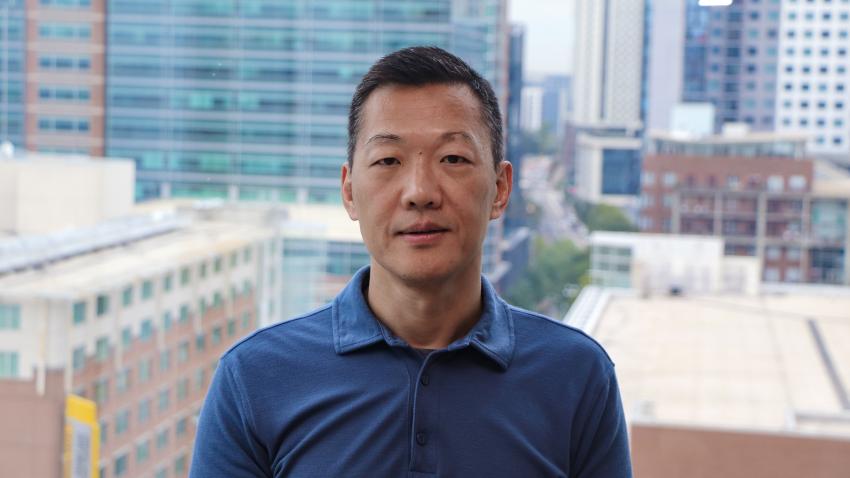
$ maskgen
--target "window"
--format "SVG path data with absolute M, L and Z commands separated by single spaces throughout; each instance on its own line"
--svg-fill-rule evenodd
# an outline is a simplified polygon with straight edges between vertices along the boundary
M 244 249 L 243 256 L 243 262 L 251 262 L 252 258 L 252 250 L 250 246 L 249 246 Z
M 142 300 L 146 300 L 151 298 L 153 294 L 153 284 L 151 280 L 147 280 L 143 282 L 142 289 Z
M 221 256 L 219 256 L 214 259 L 214 266 L 213 268 L 215 273 L 219 273 L 221 271 L 222 267 L 223 260 Z
M 238 261 L 238 253 L 233 251 L 230 255 L 230 267 L 234 269 L 237 265 Z
M 124 368 L 117 374 L 116 379 L 116 389 L 119 394 L 123 394 L 125 392 L 129 389 L 131 385 L 130 380 L 131 370 L 128 368 Z
M 174 471 L 175 475 L 180 476 L 184 475 L 186 472 L 186 465 L 187 459 L 185 453 L 175 460 L 174 465 Z
M 106 295 L 98 295 L 96 301 L 96 312 L 98 317 L 105 315 L 109 312 L 109 297 Z
M 214 328 L 211 335 L 211 342 L 213 346 L 215 346 L 221 343 L 222 337 L 222 327 L 219 326 Z
M 12 352 L 0 351 L 0 379 L 7 378 L 19 378 L 19 356 L 18 352 Z
M 181 286 L 184 286 L 189 284 L 191 279 L 191 272 L 189 268 L 187 267 L 183 267 L 180 272 L 180 280 Z
M 122 295 L 122 305 L 125 307 L 132 305 L 133 293 L 133 286 L 128 286 L 123 290 Z
M 77 325 L 85 322 L 86 316 L 86 303 L 81 301 L 74 303 L 72 308 L 73 312 L 73 324 Z
M 765 250 L 765 254 L 767 259 L 773 261 L 778 261 L 781 257 L 781 248 L 778 246 L 768 246 Z
M 140 383 L 145 383 L 150 380 L 151 376 L 152 363 L 152 359 L 146 359 L 139 362 L 139 370 L 138 374 Z
M 146 319 L 142 321 L 141 326 L 139 339 L 144 342 L 150 340 L 152 336 L 153 332 L 153 325 L 151 319 Z
M 162 330 L 167 332 L 171 329 L 173 320 L 172 321 L 171 311 L 167 311 L 163 313 L 162 320 Z
M 102 337 L 97 339 L 96 344 L 95 355 L 95 359 L 99 361 L 105 361 L 109 356 L 110 352 L 110 348 L 108 338 Z
M 115 434 L 120 435 L 127 431 L 129 427 L 130 416 L 130 412 L 127 408 L 117 413 L 115 421 Z
M 185 416 L 177 421 L 175 428 L 175 434 L 177 437 L 181 437 L 185 435 L 187 431 L 187 427 L 188 421 Z
M 171 273 L 168 273 L 163 279 L 163 291 L 166 292 L 170 292 L 172 288 L 172 281 L 173 277 Z
M 108 379 L 102 378 L 96 381 L 94 385 L 94 399 L 98 406 L 105 404 L 108 399 L 109 382 Z
M 202 367 L 196 370 L 194 380 L 194 387 L 195 391 L 201 391 L 204 389 L 205 379 L 205 371 Z
M 156 445 L 156 449 L 160 450 L 164 449 L 168 444 L 169 431 L 168 428 L 164 428 L 156 433 L 156 439 L 155 437 Z
M 784 181 L 782 176 L 774 175 L 770 175 L 767 180 L 767 190 L 774 192 L 781 192 L 784 188 Z
M 11 305 L 6 305 L 0 304 L 0 330 L 16 330 L 20 329 L 20 306 L 15 304 Z
M 150 440 L 146 440 L 136 445 L 136 464 L 142 464 L 147 461 L 150 455 Z
M 663 175 L 663 182 L 664 186 L 669 187 L 674 187 L 677 183 L 677 178 L 676 173 L 670 172 L 668 172 Z
M 184 324 L 188 321 L 189 317 L 189 306 L 186 304 L 180 305 L 179 319 L 178 319 L 180 324 Z
M 160 351 L 159 360 L 159 368 L 160 372 L 164 372 L 168 371 L 170 367 L 171 355 L 171 351 L 167 349 Z
M 150 419 L 151 415 L 151 399 L 143 399 L 139 404 L 138 409 L 138 420 L 139 424 L 144 424 Z
M 180 364 L 184 363 L 188 360 L 189 352 L 189 341 L 182 341 L 178 346 L 177 359 L 177 363 Z
M 203 279 L 206 278 L 207 272 L 207 266 L 206 262 L 203 262 L 199 267 L 199 278 Z
M 118 477 L 122 477 L 126 475 L 128 470 L 128 453 L 123 453 L 115 459 L 114 466 L 114 472 L 113 476 Z
M 78 371 L 83 369 L 85 365 L 85 350 L 84 346 L 80 346 L 73 349 L 72 356 L 72 362 L 73 370 Z
M 801 175 L 794 175 L 789 178 L 788 184 L 789 182 L 789 188 L 794 191 L 801 191 L 805 189 L 807 182 L 805 176 Z
M 184 400 L 188 394 L 188 386 L 189 382 L 188 378 L 183 378 L 178 381 L 176 387 L 176 396 L 178 401 Z M 180 434 L 178 428 L 178 437 Z
M 235 335 L 236 329 L 236 323 L 235 319 L 232 319 L 227 321 L 227 333 L 228 337 L 232 337 Z
M 132 333 L 131 328 L 129 326 L 122 328 L 121 335 L 122 347 L 125 349 L 129 348 L 132 342 Z
M 206 342 L 205 335 L 202 333 L 196 335 L 195 343 L 195 347 L 197 351 L 203 351 L 205 348 Z
M 248 329 L 251 325 L 251 316 L 250 312 L 245 312 L 242 317 L 242 324 L 241 324 L 243 329 Z
M 170 402 L 170 390 L 166 388 L 158 392 L 158 411 L 163 412 L 169 408 Z

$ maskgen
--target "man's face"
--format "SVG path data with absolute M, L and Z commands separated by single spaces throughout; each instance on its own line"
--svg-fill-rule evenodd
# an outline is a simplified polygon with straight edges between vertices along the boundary
M 506 207 L 511 188 L 512 174 L 511 164 L 504 162 L 494 169 L 489 131 L 482 121 L 480 102 L 466 85 L 433 84 L 424 86 L 384 86 L 373 91 L 364 104 L 352 167 L 345 165 L 342 171 L 342 193 L 344 204 L 351 218 L 359 221 L 362 235 L 373 260 L 373 268 L 380 268 L 403 281 L 423 284 L 447 280 L 465 272 L 480 273 L 482 245 L 489 220 L 499 217 Z

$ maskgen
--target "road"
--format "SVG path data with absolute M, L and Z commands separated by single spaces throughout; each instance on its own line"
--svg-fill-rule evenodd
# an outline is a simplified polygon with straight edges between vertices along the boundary
M 554 165 L 551 156 L 531 156 L 523 159 L 522 179 L 520 183 L 520 187 L 527 202 L 531 202 L 541 208 L 541 218 L 538 231 L 547 242 L 569 239 L 579 247 L 585 248 L 588 243 L 588 231 L 584 224 L 579 220 L 573 207 L 565 201 L 563 192 L 559 186 L 564 174 L 563 168 Z

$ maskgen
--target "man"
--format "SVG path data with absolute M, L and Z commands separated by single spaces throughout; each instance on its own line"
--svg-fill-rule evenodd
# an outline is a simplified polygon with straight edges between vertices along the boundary
M 351 219 L 358 221 L 372 264 L 357 273 L 333 303 L 304 316 L 260 330 L 233 347 L 222 358 L 201 413 L 191 471 L 191 477 L 624 477 L 631 476 L 626 429 L 613 366 L 599 345 L 577 330 L 504 303 L 481 274 L 482 246 L 489 221 L 503 214 L 511 192 L 512 170 L 502 153 L 502 123 L 495 94 L 489 84 L 460 59 L 438 48 L 415 47 L 398 51 L 378 61 L 364 77 L 353 97 L 349 119 L 349 155 L 342 169 L 342 198 Z

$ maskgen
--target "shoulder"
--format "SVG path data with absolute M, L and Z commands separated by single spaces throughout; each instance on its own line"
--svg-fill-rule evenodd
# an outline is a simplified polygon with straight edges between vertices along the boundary
M 305 349 L 312 349 L 321 348 L 324 342 L 332 348 L 331 329 L 331 304 L 322 307 L 297 317 L 261 328 L 243 338 L 230 347 L 222 356 L 221 360 L 227 362 L 240 362 L 249 361 L 255 363 L 259 360 L 267 359 L 272 356 L 278 357 L 287 352 L 294 354 L 303 353 Z
M 544 315 L 506 304 L 513 321 L 518 344 L 523 344 L 537 352 L 549 353 L 571 360 L 577 359 L 584 363 L 592 363 L 605 369 L 613 368 L 613 362 L 600 343 L 585 332 L 579 329 L 555 320 Z

